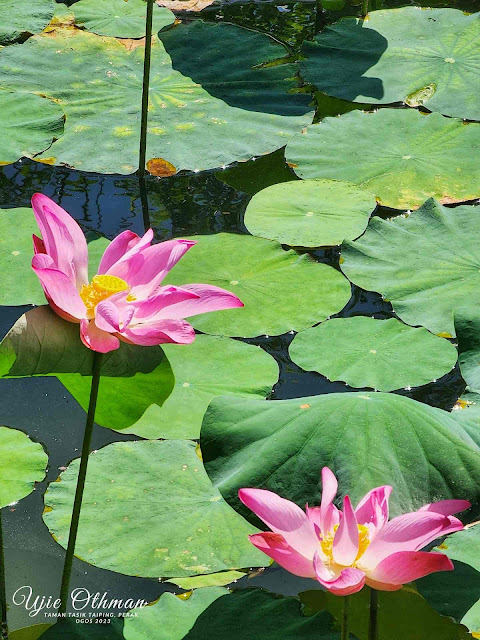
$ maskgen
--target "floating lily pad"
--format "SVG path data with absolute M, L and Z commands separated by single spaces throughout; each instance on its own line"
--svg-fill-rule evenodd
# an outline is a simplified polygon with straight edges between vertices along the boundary
M 459 356 L 458 359 L 462 376 L 468 386 L 468 390 L 475 393 L 480 393 L 480 315 L 476 307 L 461 307 L 456 310 L 454 320 L 457 339 Z
M 48 457 L 40 444 L 34 442 L 22 431 L 1 426 L 0 431 L 0 509 L 29 495 L 34 489 L 35 482 L 41 482 L 45 475 Z
M 417 509 L 426 503 L 447 498 L 469 499 L 476 505 L 480 505 L 480 448 L 449 413 L 396 394 L 359 392 L 355 393 L 337 393 L 279 401 L 244 400 L 225 397 L 214 399 L 207 410 L 202 427 L 201 447 L 208 474 L 227 500 L 246 515 L 247 511 L 241 507 L 236 492 L 243 487 L 257 487 L 271 490 L 301 505 L 320 503 L 320 471 L 323 466 L 329 466 L 339 478 L 340 493 L 348 493 L 355 502 L 376 485 L 389 484 L 395 488 L 390 502 L 393 515 Z
M 323 611 L 306 617 L 302 614 L 300 600 L 292 597 L 282 597 L 264 590 L 256 588 L 220 594 L 224 590 L 202 589 L 195 592 L 183 602 L 178 597 L 171 594 L 163 594 L 157 603 L 145 608 L 139 609 L 137 618 L 125 619 L 125 640 L 210 640 L 258 640 L 339 640 L 339 632 L 333 630 L 333 621 L 329 613 Z
M 17 209 L 0 209 L 0 271 L 2 275 L 2 286 L 0 290 L 0 305 L 19 306 L 29 304 L 41 305 L 45 303 L 45 295 L 37 277 L 31 268 L 33 252 L 32 234 L 39 234 L 38 226 L 31 208 L 19 208 Z M 89 254 L 89 265 L 92 277 L 96 273 L 101 257 L 109 244 L 108 240 L 95 234 L 88 234 L 87 238 Z M 19 280 L 19 273 L 22 274 L 20 287 Z
M 162 594 L 158 601 L 148 606 L 131 610 L 137 616 L 125 619 L 124 634 L 125 640 L 171 640 L 183 640 L 194 625 L 198 617 L 217 599 L 231 593 L 226 589 L 219 587 L 205 587 L 186 594 L 178 595 L 167 593 Z
M 80 340 L 78 324 L 68 322 L 60 318 L 47 305 L 34 309 L 21 316 L 0 344 L 0 375 L 8 377 L 40 376 L 55 375 L 87 409 L 93 362 L 93 352 L 85 347 Z M 102 372 L 96 415 L 96 421 L 103 426 L 118 428 L 135 423 L 153 403 L 161 405 L 172 391 L 174 380 L 171 369 L 164 360 L 164 353 L 160 347 L 145 347 L 121 343 L 120 348 L 103 356 Z
M 278 243 L 250 236 L 221 233 L 209 236 L 202 236 L 194 252 L 188 253 L 172 270 L 166 279 L 168 283 L 180 285 L 193 280 L 222 287 L 235 293 L 244 303 L 245 307 L 192 318 L 192 324 L 202 332 L 231 336 L 252 337 L 264 334 L 278 335 L 293 329 L 298 331 L 325 319 L 342 309 L 350 297 L 350 285 L 333 267 L 317 263 L 306 254 L 301 256 L 293 251 L 284 251 Z
M 0 110 L 2 114 L 0 129 L 2 144 L 0 151 L 0 165 L 12 164 L 22 157 L 32 157 L 46 151 L 56 139 L 62 136 L 64 124 L 64 115 L 60 106 L 52 101 L 36 95 L 32 93 L 3 91 L 0 90 Z
M 307 371 L 317 371 L 331 380 L 342 380 L 352 387 L 369 387 L 382 391 L 390 391 L 404 387 L 413 387 L 420 386 L 441 377 L 453 368 L 457 360 L 457 351 L 454 345 L 442 338 L 433 335 L 423 328 L 412 328 L 395 319 L 381 320 L 359 316 L 348 318 L 337 318 L 298 333 L 291 344 L 289 350 L 290 356 L 294 362 Z
M 387 104 L 402 101 L 413 106 L 424 105 L 430 110 L 453 116 L 476 120 L 480 119 L 480 108 L 478 104 L 480 61 L 480 52 L 476 44 L 480 34 L 479 14 L 468 15 L 457 9 L 424 9 L 420 11 L 417 6 L 369 12 L 367 21 L 363 23 L 352 17 L 344 19 L 320 32 L 312 42 L 306 41 L 304 45 L 306 60 L 302 62 L 302 74 L 306 80 L 332 96 L 355 101 Z
M 121 38 L 145 38 L 147 0 L 81 0 L 73 6 L 76 25 L 96 34 Z M 174 14 L 166 8 L 160 7 L 154 3 L 153 18 L 153 31 L 158 31 L 174 22 L 175 18 Z
M 161 374 L 164 369 L 167 382 L 172 370 L 175 378 L 175 386 L 172 393 L 161 407 L 152 403 L 140 420 L 128 428 L 121 428 L 125 423 L 124 417 L 120 414 L 118 421 L 119 430 L 128 433 L 134 433 L 144 438 L 156 439 L 161 438 L 199 438 L 203 416 L 212 398 L 227 394 L 246 397 L 266 397 L 278 379 L 278 366 L 273 358 L 261 348 L 230 339 L 217 336 L 198 335 L 191 345 L 163 345 L 163 350 L 168 358 L 154 374 L 161 385 Z M 86 409 L 88 405 L 89 383 L 77 375 L 74 388 L 62 376 L 62 381 Z M 113 424 L 111 414 L 103 418 L 111 425 Z M 81 384 L 81 395 L 77 394 Z
M 473 199 L 480 195 L 480 172 L 477 154 L 480 143 L 480 125 L 474 123 L 468 125 L 459 120 L 444 117 L 437 113 L 425 115 L 414 109 L 381 109 L 371 113 L 356 110 L 336 118 L 326 118 L 317 124 L 311 125 L 287 143 L 286 156 L 287 161 L 301 178 L 324 178 L 350 181 L 374 193 L 381 204 L 398 209 L 415 209 L 430 196 L 445 204 Z
M 174 584 L 183 589 L 196 589 L 205 587 L 220 586 L 228 585 L 246 576 L 248 574 L 244 571 L 238 571 L 232 570 L 217 573 L 190 577 L 186 578 L 171 578 L 167 581 Z
M 183 23 L 158 34 L 172 60 L 172 67 L 199 84 L 211 95 L 225 101 L 229 105 L 256 112 L 260 111 L 290 116 L 303 114 L 311 110 L 312 94 L 299 91 L 300 85 L 297 62 L 281 62 L 288 54 L 287 49 L 279 42 L 266 34 L 227 23 L 215 23 L 195 20 L 187 23 Z
M 58 165 L 64 165 L 85 171 L 130 174 L 137 170 L 144 53 L 144 46 L 129 47 L 127 42 L 78 30 L 60 28 L 47 34 L 35 36 L 19 47 L 8 47 L 0 51 L 0 87 L 16 90 L 37 92 L 59 102 L 66 115 L 65 134 L 38 160 Z M 234 108 L 208 94 L 202 87 L 172 68 L 171 61 L 162 44 L 158 40 L 152 48 L 147 163 L 153 173 L 164 175 L 185 169 L 198 171 L 268 153 L 285 145 L 288 139 L 311 119 L 311 115 L 289 117 Z M 102 144 L 98 144 L 98 131 L 102 131 Z M 85 64 L 85 57 L 96 62 L 90 65 Z
M 54 0 L 29 0 L 26 2 L 15 0 L 2 0 L 0 3 L 0 45 L 7 45 L 33 34 L 41 32 L 49 23 L 54 13 L 55 4 Z
M 455 623 L 451 618 L 438 614 L 412 586 L 404 586 L 401 590 L 393 592 L 378 591 L 378 640 L 446 640 L 472 640 L 465 627 Z M 349 611 L 350 629 L 358 640 L 368 640 L 369 632 L 369 603 L 370 593 L 367 587 L 349 597 L 350 606 Z M 318 590 L 299 593 L 300 599 L 309 613 L 327 609 L 340 623 L 343 613 L 343 599 L 330 593 Z
M 108 618 L 110 623 L 99 623 L 92 621 L 92 623 L 79 623 L 77 618 L 72 617 L 63 619 L 61 618 L 44 633 L 40 636 L 41 640 L 124 640 L 123 631 L 124 619 L 118 617 Z
M 131 575 L 150 577 L 188 576 L 253 566 L 265 566 L 265 556 L 251 545 L 247 535 L 257 531 L 229 507 L 211 483 L 196 452 L 194 442 L 180 441 L 140 441 L 136 442 L 116 442 L 90 455 L 75 555 L 85 561 L 102 568 Z M 79 465 L 77 458 L 60 477 L 59 481 L 51 483 L 45 497 L 44 521 L 52 534 L 61 545 L 66 548 Z
M 274 240 L 292 246 L 309 247 L 328 246 L 341 244 L 344 239 L 353 239 L 362 234 L 366 227 L 371 213 L 376 207 L 375 198 L 367 192 L 350 183 L 330 180 L 302 180 L 273 185 L 261 191 L 252 198 L 245 213 L 245 226 L 254 235 Z
M 480 231 L 480 209 L 470 206 L 462 206 L 451 209 L 442 206 L 434 200 L 429 200 L 417 211 L 407 217 L 397 217 L 390 221 L 373 218 L 364 235 L 355 242 L 346 242 L 342 249 L 342 269 L 349 279 L 363 289 L 379 292 L 391 302 L 397 315 L 408 324 L 421 325 L 433 332 L 450 338 L 455 335 L 453 316 L 455 308 L 466 303 L 475 309 L 480 299 L 480 250 L 476 238 Z

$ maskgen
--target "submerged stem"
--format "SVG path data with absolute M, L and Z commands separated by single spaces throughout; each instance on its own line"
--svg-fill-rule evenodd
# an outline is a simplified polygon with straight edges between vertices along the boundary
M 94 420 L 101 372 L 102 354 L 94 351 L 92 378 L 90 397 L 83 442 L 78 477 L 73 509 L 68 542 L 61 584 L 59 613 L 66 613 L 67 606 L 69 595 L 69 589 L 76 541 L 85 483 L 89 455 L 93 430 Z
M 350 635 L 349 632 L 349 612 L 350 596 L 344 596 L 343 601 L 343 607 L 341 629 L 341 640 L 349 640 Z
M 369 11 L 369 0 L 362 0 L 362 17 L 365 18 Z
M 370 591 L 369 622 L 368 640 L 378 640 L 378 593 L 375 589 L 371 588 Z
M 0 510 L 0 607 L 1 611 L 0 628 L 0 640 L 8 640 L 7 608 L 6 590 L 5 569 L 4 542 L 3 536 L 2 517 L 2 510 Z
M 141 124 L 138 175 L 141 179 L 145 174 L 147 135 L 148 112 L 149 94 L 150 73 L 151 59 L 152 37 L 153 6 L 155 0 L 147 0 L 146 22 L 145 45 L 142 95 L 141 118 Z

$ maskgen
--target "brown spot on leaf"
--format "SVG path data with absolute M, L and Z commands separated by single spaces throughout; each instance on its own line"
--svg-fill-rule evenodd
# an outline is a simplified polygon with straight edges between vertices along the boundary
M 290 168 L 294 168 L 298 167 L 298 164 L 294 163 L 287 162 L 287 164 Z
M 37 157 L 34 159 L 38 162 L 49 165 L 54 165 L 56 161 L 56 159 L 55 157 L 37 158 Z
M 174 175 L 178 172 L 175 166 L 166 160 L 162 158 L 151 158 L 147 163 L 147 169 L 150 174 L 161 177 L 165 177 Z
M 301 404 L 300 407 L 302 410 L 311 408 L 311 405 L 309 404 Z

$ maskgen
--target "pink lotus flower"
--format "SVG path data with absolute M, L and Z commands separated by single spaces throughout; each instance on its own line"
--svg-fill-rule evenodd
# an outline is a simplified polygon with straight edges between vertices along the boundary
M 120 341 L 148 346 L 166 343 L 188 344 L 195 340 L 194 328 L 183 318 L 206 312 L 244 306 L 238 297 L 226 290 L 205 284 L 192 284 L 181 286 L 161 286 L 162 280 L 185 253 L 196 243 L 190 240 L 178 239 L 152 245 L 153 231 L 149 229 L 142 238 L 128 230 L 117 236 L 106 249 L 99 265 L 98 274 L 88 281 L 88 253 L 86 240 L 79 226 L 69 214 L 47 197 L 37 193 L 32 198 L 33 210 L 43 238 L 33 237 L 35 255 L 32 260 L 32 267 L 42 284 L 48 303 L 57 314 L 66 320 L 80 324 L 80 335 L 83 343 L 92 350 L 104 353 L 117 349 Z
M 320 507 L 306 507 L 306 513 L 295 504 L 269 491 L 258 489 L 240 489 L 239 494 L 240 500 L 273 530 L 249 536 L 252 543 L 284 568 L 296 575 L 316 579 L 327 589 L 337 595 L 347 595 L 360 591 L 365 584 L 378 590 L 391 591 L 398 590 L 404 584 L 438 571 L 448 571 L 454 568 L 449 558 L 442 553 L 418 551 L 438 537 L 463 529 L 463 524 L 451 514 L 470 508 L 470 502 L 463 500 L 447 500 L 426 505 L 417 511 L 396 517 L 389 521 L 388 502 L 392 487 L 384 486 L 373 489 L 360 502 L 354 511 L 347 495 L 344 499 L 342 512 L 333 503 L 338 485 L 334 475 L 326 466 L 322 471 L 323 490 Z

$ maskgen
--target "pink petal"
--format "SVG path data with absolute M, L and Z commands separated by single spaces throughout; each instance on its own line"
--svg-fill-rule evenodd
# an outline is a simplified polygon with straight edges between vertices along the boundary
M 86 308 L 76 288 L 67 275 L 61 271 L 52 267 L 53 260 L 50 256 L 43 254 L 35 254 L 32 260 L 32 268 L 38 277 L 44 290 L 47 300 L 54 310 L 68 320 L 78 320 L 86 316 Z
M 396 585 L 402 585 L 438 571 L 449 571 L 454 569 L 453 563 L 446 555 L 433 552 L 407 551 L 399 551 L 385 558 L 373 571 L 369 572 L 369 578 L 382 583 Z
M 322 468 L 322 494 L 320 510 L 320 523 L 322 535 L 325 535 L 332 530 L 335 525 L 339 523 L 339 514 L 337 508 L 332 504 L 337 492 L 338 486 L 336 478 L 332 471 L 327 467 Z
M 95 323 L 98 328 L 109 333 L 115 333 L 120 331 L 120 309 L 109 299 L 102 301 L 95 307 Z
M 317 580 L 329 591 L 335 595 L 344 596 L 352 594 L 361 590 L 365 583 L 365 573 L 359 569 L 350 567 L 344 569 L 337 575 L 331 575 L 331 573 L 325 566 L 321 560 L 320 555 L 317 553 L 314 558 L 313 564 L 316 572 Z
M 316 574 L 314 570 L 312 561 L 299 554 L 291 547 L 287 543 L 281 534 L 270 532 L 255 534 L 249 536 L 250 541 L 260 550 L 271 558 L 278 564 L 285 569 L 295 575 L 308 578 L 314 578 Z
M 192 298 L 169 307 L 165 312 L 165 315 L 172 318 L 187 318 L 204 313 L 241 307 L 244 306 L 241 300 L 235 295 L 229 291 L 214 286 L 203 284 L 188 284 L 182 286 L 183 291 L 184 289 L 196 294 L 196 298 Z
M 359 549 L 359 535 L 356 516 L 348 496 L 344 497 L 343 515 L 333 541 L 333 557 L 336 563 L 345 566 L 349 566 L 353 564 L 357 556 Z
M 42 235 L 45 251 L 53 260 L 57 269 L 65 273 L 78 289 L 88 282 L 88 254 L 87 245 L 84 234 L 76 222 L 68 213 L 49 198 L 37 192 L 32 198 L 33 211 Z
M 445 533 L 459 530 L 463 528 L 462 523 L 455 518 L 447 517 L 441 514 L 425 511 L 418 511 L 396 517 L 387 524 L 375 537 L 363 555 L 361 561 L 364 566 L 375 566 L 388 556 L 398 551 L 416 551 Z
M 160 287 L 161 288 L 153 295 L 135 305 L 135 321 L 143 321 L 146 319 L 152 322 L 165 319 L 182 319 L 187 316 L 176 315 L 169 311 L 180 305 L 187 300 L 196 300 L 200 297 L 195 293 L 186 289 L 173 286 Z
M 359 503 L 355 510 L 356 517 L 359 524 L 368 525 L 373 525 L 374 530 L 379 530 L 388 522 L 389 514 L 389 498 L 392 491 L 392 487 L 387 485 L 376 488 L 370 491 Z
M 241 501 L 263 521 L 273 532 L 281 534 L 288 545 L 307 559 L 312 560 L 315 552 L 319 547 L 319 541 L 305 513 L 294 503 L 281 497 L 274 493 L 266 490 L 250 488 L 240 489 L 238 494 Z
M 373 589 L 380 591 L 396 591 L 402 588 L 403 585 L 394 585 L 373 580 L 366 576 L 366 584 Z
M 454 514 L 468 509 L 471 507 L 471 502 L 464 500 L 445 500 L 441 501 L 424 505 L 419 511 L 424 511 L 440 513 L 444 515 L 449 516 Z
M 149 322 L 144 324 L 132 325 L 120 331 L 119 336 L 125 341 L 144 346 L 151 346 L 168 343 L 183 344 L 191 344 L 195 339 L 195 333 L 193 327 L 187 322 L 183 320 L 172 320 L 166 319 L 155 322 Z
M 131 294 L 140 299 L 144 299 L 151 295 L 161 283 L 166 275 L 189 249 L 197 242 L 181 239 L 164 242 L 148 247 L 141 252 L 141 256 L 143 259 L 143 265 L 135 264 L 125 278 L 132 288 Z
M 119 339 L 115 336 L 98 328 L 93 320 L 82 319 L 80 325 L 80 336 L 82 341 L 85 346 L 95 351 L 102 353 L 107 353 L 119 348 L 120 344 Z
M 306 508 L 306 514 L 308 519 L 313 526 L 316 533 L 319 538 L 321 537 L 321 516 L 320 507 L 309 507 L 307 503 Z
M 141 238 L 136 234 L 128 230 L 121 233 L 112 241 L 105 251 L 103 255 L 99 266 L 98 273 L 103 274 L 107 273 L 125 279 L 124 275 L 128 275 L 129 269 L 129 262 L 131 261 L 147 247 L 150 245 L 153 238 L 153 230 L 149 229 Z

